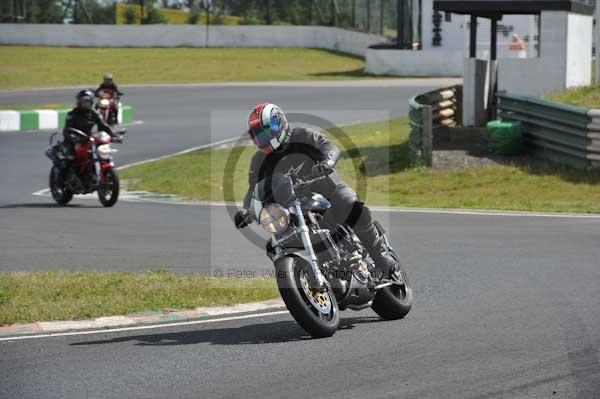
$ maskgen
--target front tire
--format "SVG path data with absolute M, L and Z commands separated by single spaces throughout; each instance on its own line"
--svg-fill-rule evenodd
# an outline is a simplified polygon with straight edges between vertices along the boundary
M 381 317 L 386 320 L 394 320 L 403 318 L 410 312 L 413 302 L 414 296 L 412 288 L 410 285 L 407 274 L 399 261 L 398 257 L 394 251 L 390 249 L 390 255 L 398 262 L 399 268 L 399 276 L 398 283 L 388 287 L 379 290 L 376 295 L 371 308 Z
M 66 187 L 65 188 L 63 172 L 57 166 L 53 166 L 50 173 L 49 180 L 49 185 L 53 199 L 60 205 L 65 205 L 69 203 L 73 197 L 73 192 Z
M 278 288 L 287 308 L 299 325 L 313 337 L 320 338 L 332 336 L 337 331 L 340 321 L 340 313 L 335 296 L 330 287 L 324 293 L 316 293 L 309 288 L 307 278 L 307 271 L 310 266 L 302 258 L 288 256 L 278 260 L 276 264 Z
M 104 207 L 111 207 L 117 202 L 119 194 L 119 187 L 120 189 L 119 179 L 117 173 L 112 169 L 108 169 L 104 172 L 104 179 L 98 188 L 98 196 L 99 200 Z

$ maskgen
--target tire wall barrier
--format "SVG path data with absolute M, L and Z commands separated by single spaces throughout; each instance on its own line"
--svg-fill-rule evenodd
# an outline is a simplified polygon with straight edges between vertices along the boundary
M 65 124 L 66 116 L 70 109 L 62 109 L 60 110 L 23 110 L 19 111 L 11 110 L 0 110 L 0 131 L 23 131 L 49 129 L 55 129 L 64 128 Z M 119 109 L 118 118 L 118 123 L 127 123 L 132 121 L 133 115 L 133 110 L 131 106 L 124 106 Z
M 462 85 L 457 85 L 436 90 L 412 98 L 409 102 L 409 122 L 410 126 L 409 147 L 409 158 L 412 164 L 421 164 L 427 166 L 432 166 L 433 143 L 434 137 L 441 130 L 461 125 L 462 108 Z
M 497 95 L 499 101 L 498 108 L 498 117 L 503 120 L 512 121 L 518 121 L 522 122 L 525 143 L 529 151 L 538 157 L 580 169 L 600 168 L 600 110 L 576 107 L 530 97 L 514 95 L 499 91 Z

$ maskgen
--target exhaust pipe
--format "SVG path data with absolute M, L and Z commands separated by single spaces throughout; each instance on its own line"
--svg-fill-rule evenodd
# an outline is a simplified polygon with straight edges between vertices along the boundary
M 347 305 L 347 308 L 357 311 L 365 309 L 372 306 L 373 301 L 372 300 L 362 305 L 358 305 L 350 304 L 352 305 Z

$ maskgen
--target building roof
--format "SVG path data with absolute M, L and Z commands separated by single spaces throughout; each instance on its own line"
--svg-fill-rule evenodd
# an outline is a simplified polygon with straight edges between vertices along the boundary
M 463 0 L 459 1 L 453 0 L 434 0 L 434 10 L 453 13 L 483 16 L 496 16 L 506 14 L 538 14 L 542 11 L 567 11 L 580 14 L 593 15 L 594 11 L 594 6 L 587 1 L 579 0 L 526 0 L 522 1 L 508 0 Z

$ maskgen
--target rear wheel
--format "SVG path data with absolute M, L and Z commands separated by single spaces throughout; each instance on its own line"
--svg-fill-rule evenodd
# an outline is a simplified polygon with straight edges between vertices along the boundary
M 407 274 L 400 262 L 398 256 L 391 248 L 389 254 L 398 262 L 399 268 L 392 280 L 394 284 L 388 287 L 379 290 L 376 295 L 372 305 L 372 309 L 385 320 L 403 319 L 409 312 L 413 303 L 413 291 L 408 280 Z
M 64 181 L 64 174 L 57 166 L 53 166 L 50 173 L 49 180 L 49 185 L 53 199 L 60 205 L 65 205 L 70 202 L 73 196 L 73 192 L 66 187 Z
M 112 207 L 117 201 L 119 194 L 119 179 L 117 173 L 112 169 L 107 169 L 104 173 L 104 179 L 98 188 L 98 195 L 99 199 L 103 206 L 108 207 Z
M 277 261 L 276 265 L 277 271 L 277 282 L 279 290 L 287 308 L 300 326 L 312 336 L 318 338 L 331 336 L 337 331 L 340 320 L 339 308 L 335 297 L 330 287 L 324 292 L 318 292 L 310 288 L 308 281 L 308 269 L 310 265 L 300 258 L 292 257 L 286 257 Z

